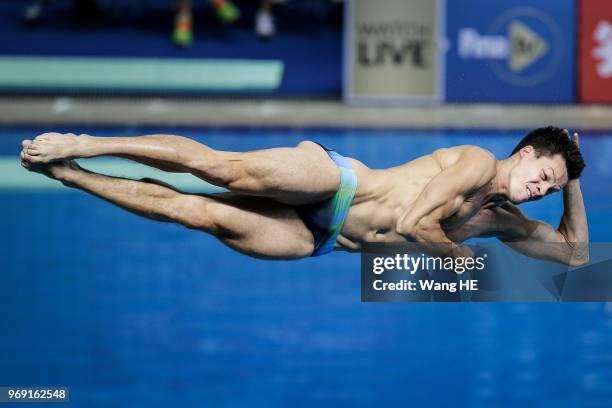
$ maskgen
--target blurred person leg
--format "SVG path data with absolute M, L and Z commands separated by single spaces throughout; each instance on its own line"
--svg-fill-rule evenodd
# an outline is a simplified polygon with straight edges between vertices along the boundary
M 229 0 L 211 0 L 211 2 L 216 11 L 218 17 L 220 21 L 226 24 L 231 23 L 237 20 L 240 16 L 240 12 L 238 8 Z
M 255 16 L 255 31 L 257 35 L 263 38 L 270 38 L 274 36 L 276 32 L 276 30 L 273 12 L 273 8 L 276 3 L 278 3 L 278 0 L 262 0 L 259 8 Z
M 294 259 L 310 256 L 314 248 L 314 238 L 294 208 L 265 198 L 243 197 L 230 193 L 215 195 L 186 194 L 174 188 L 152 179 L 134 180 L 101 175 L 85 170 L 72 161 L 65 161 L 48 164 L 33 163 L 23 160 L 22 165 L 31 171 L 35 171 L 60 181 L 67 186 L 85 191 L 138 215 L 159 221 L 179 223 L 189 228 L 199 230 L 211 234 L 233 249 L 254 257 L 268 259 Z
M 145 164 L 151 164 L 164 170 L 190 173 L 214 185 L 245 194 L 269 197 L 287 204 L 298 205 L 315 203 L 332 197 L 336 192 L 340 183 L 340 170 L 324 149 L 316 143 L 307 141 L 299 143 L 296 147 L 285 147 L 242 152 L 218 151 L 196 141 L 185 137 L 172 135 L 152 135 L 132 137 L 97 137 L 86 135 L 76 136 L 72 134 L 47 133 L 36 137 L 33 141 L 23 140 L 24 159 L 34 163 L 47 163 L 64 159 L 83 158 L 107 155 L 133 158 Z
M 173 40 L 176 45 L 183 47 L 189 47 L 193 42 L 193 34 L 192 25 L 193 23 L 192 6 L 191 0 L 177 0 L 176 4 L 177 10 L 173 35 Z

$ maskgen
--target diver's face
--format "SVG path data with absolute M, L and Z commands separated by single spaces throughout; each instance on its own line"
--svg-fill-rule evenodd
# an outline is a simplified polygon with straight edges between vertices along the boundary
M 543 155 L 536 157 L 536 153 L 532 146 L 526 146 L 519 151 L 519 163 L 510 171 L 509 194 L 509 200 L 516 204 L 539 199 L 548 194 L 561 190 L 568 182 L 567 172 L 564 159 L 561 155 L 557 155 L 550 157 Z

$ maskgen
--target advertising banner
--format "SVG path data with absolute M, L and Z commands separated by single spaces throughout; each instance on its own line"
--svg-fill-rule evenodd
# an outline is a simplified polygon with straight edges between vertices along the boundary
M 487 2 L 476 0 L 459 0 L 448 3 L 447 26 L 449 49 L 447 54 L 446 95 L 448 101 L 457 102 L 569 103 L 574 100 L 575 44 L 575 5 L 573 0 L 541 0 L 528 6 L 521 0 L 498 0 Z
M 437 101 L 442 98 L 442 83 L 443 61 L 439 39 L 443 37 L 441 31 L 442 27 L 443 1 L 419 0 L 353 0 L 346 3 L 345 22 L 345 47 L 344 96 L 347 101 L 371 101 L 386 102 L 419 101 L 426 102 Z
M 580 4 L 580 21 L 579 72 L 579 101 L 584 102 L 612 102 L 612 2 L 608 1 L 588 0 L 582 0 Z

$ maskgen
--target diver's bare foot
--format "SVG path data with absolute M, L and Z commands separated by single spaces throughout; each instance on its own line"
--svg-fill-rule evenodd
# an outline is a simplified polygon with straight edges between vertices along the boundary
M 23 158 L 23 154 L 22 153 L 21 165 L 29 171 L 40 173 L 50 178 L 65 182 L 70 182 L 73 176 L 77 175 L 82 170 L 73 160 L 67 160 L 50 163 L 40 163 L 32 162 Z
M 50 162 L 78 157 L 78 150 L 81 143 L 82 136 L 77 136 L 73 134 L 45 133 L 38 136 L 33 140 L 27 140 L 22 141 L 24 159 L 32 163 L 50 163 Z

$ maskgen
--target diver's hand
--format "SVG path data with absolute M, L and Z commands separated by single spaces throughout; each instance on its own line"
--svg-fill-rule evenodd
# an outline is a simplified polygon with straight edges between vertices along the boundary
M 580 151 L 580 137 L 578 132 L 574 132 L 574 133 L 570 135 L 569 131 L 565 128 L 564 131 L 567 135 L 577 147 Z M 572 186 L 580 185 L 579 178 L 575 178 L 577 179 L 569 180 L 564 190 L 567 190 L 567 187 Z
M 579 140 L 579 134 L 576 132 L 570 135 L 570 133 L 568 129 L 563 129 L 563 132 L 575 143 L 578 148 L 579 149 L 580 149 Z

